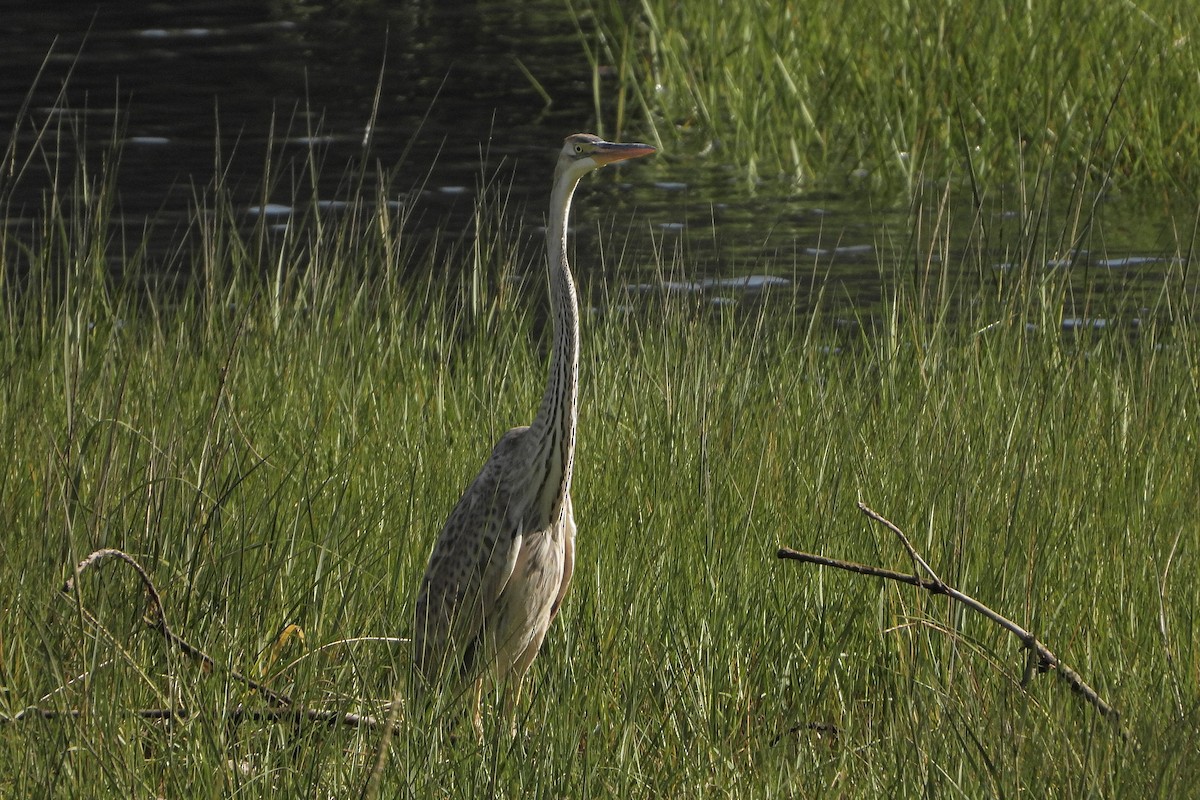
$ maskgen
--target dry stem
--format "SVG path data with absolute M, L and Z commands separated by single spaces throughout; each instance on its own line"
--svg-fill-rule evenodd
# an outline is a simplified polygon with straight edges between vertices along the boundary
M 239 706 L 224 714 L 222 718 L 235 723 L 245 720 L 264 721 L 307 721 L 367 728 L 390 728 L 396 725 L 394 714 L 385 722 L 371 716 L 348 712 L 338 712 L 297 706 L 289 696 L 275 691 L 235 670 L 229 670 L 230 676 L 259 694 L 275 706 L 267 709 L 251 709 Z M 148 574 L 138 561 L 123 551 L 111 547 L 93 552 L 77 565 L 72 576 L 63 586 L 63 592 L 75 593 L 78 606 L 86 618 L 92 619 L 92 615 L 86 611 L 78 591 L 78 578 L 87 570 L 105 560 L 115 558 L 127 564 L 137 573 L 151 602 L 144 621 L 162 635 L 167 644 L 200 663 L 205 670 L 211 672 L 218 669 L 217 662 L 205 652 L 174 633 L 167 622 L 161 596 Z M 77 710 L 46 709 L 34 706 L 25 709 L 10 717 L 0 715 L 0 724 L 31 719 L 77 718 L 81 713 Z M 135 715 L 144 719 L 173 720 L 186 720 L 202 715 L 178 708 L 152 708 L 133 711 Z
M 1063 662 L 1031 633 L 979 601 L 945 583 L 922 558 L 902 531 L 894 524 L 860 501 L 857 506 L 869 518 L 883 525 L 896 535 L 914 563 L 914 571 L 923 570 L 930 576 L 926 579 L 917 574 L 907 574 L 885 569 L 782 548 L 776 553 L 779 558 L 805 562 L 916 586 L 936 595 L 944 595 L 969 607 L 1015 635 L 1029 652 L 1023 684 L 1031 678 L 1035 668 L 1040 672 L 1052 670 L 1105 718 L 1115 723 L 1119 721 L 1119 712 L 1104 701 L 1093 688 L 1086 683 L 1080 675 Z

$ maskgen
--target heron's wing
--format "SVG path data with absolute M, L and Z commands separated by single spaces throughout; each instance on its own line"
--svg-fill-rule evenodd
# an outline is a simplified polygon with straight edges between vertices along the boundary
M 433 549 L 418 598 L 414 645 L 418 665 L 422 673 L 432 681 L 451 663 L 464 670 L 472 668 L 485 627 L 487 613 L 493 608 L 512 575 L 522 543 L 521 516 L 505 480 L 511 447 L 518 431 L 514 430 L 504 437 L 451 513 Z

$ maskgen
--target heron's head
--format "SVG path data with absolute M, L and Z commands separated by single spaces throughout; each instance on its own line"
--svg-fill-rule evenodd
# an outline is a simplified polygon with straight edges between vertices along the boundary
M 657 149 L 647 144 L 635 143 L 618 143 L 608 142 L 592 134 L 580 133 L 567 136 L 561 151 L 556 171 L 556 177 L 560 178 L 566 174 L 576 181 L 585 174 L 607 164 L 653 154 Z

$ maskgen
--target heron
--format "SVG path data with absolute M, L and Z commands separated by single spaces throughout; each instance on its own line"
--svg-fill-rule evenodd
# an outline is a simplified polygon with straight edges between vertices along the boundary
M 546 234 L 552 328 L 552 346 L 544 394 L 532 424 L 507 430 L 450 514 L 433 547 L 418 593 L 412 641 L 419 688 L 474 687 L 472 723 L 478 738 L 483 739 L 481 704 L 484 678 L 489 675 L 503 691 L 510 736 L 516 733 L 515 713 L 524 677 L 537 654 L 566 594 L 574 569 L 576 528 L 570 495 L 576 438 L 580 335 L 576 288 L 567 259 L 567 224 L 574 191 L 584 175 L 605 165 L 652 154 L 656 148 L 646 144 L 609 142 L 591 134 L 573 134 L 565 139 L 554 172 Z

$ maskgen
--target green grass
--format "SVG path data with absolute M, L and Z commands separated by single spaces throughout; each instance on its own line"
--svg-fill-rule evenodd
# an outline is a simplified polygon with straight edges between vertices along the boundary
M 1200 21 L 1195 4 L 1182 0 L 1135 2 L 1064 0 L 1042 3 L 947 3 L 930 0 L 847 3 L 830 0 L 677 3 L 666 0 L 644 0 L 640 3 L 591 2 L 576 8 L 594 15 L 600 28 L 591 52 L 595 63 L 618 65 L 619 86 L 605 86 L 600 96 L 617 97 L 618 116 L 638 114 L 670 152 L 707 152 L 711 161 L 739 164 L 752 180 L 782 177 L 804 186 L 841 185 L 852 175 L 869 175 L 871 185 L 882 188 L 908 187 L 923 179 L 970 181 L 993 187 L 1030 174 L 1053 173 L 1068 180 L 1085 171 L 1108 175 L 1137 188 L 1172 186 L 1191 193 L 1200 175 Z
M 822 286 L 769 296 L 756 308 L 712 310 L 693 297 L 628 297 L 614 289 L 628 264 L 605 264 L 611 282 L 586 287 L 576 498 L 580 553 L 573 589 L 532 675 L 512 743 L 490 722 L 483 746 L 410 713 L 396 737 L 382 780 L 382 797 L 1183 796 L 1200 781 L 1200 575 L 1196 488 L 1200 485 L 1200 350 L 1187 271 L 1172 268 L 1141 327 L 1064 338 L 1058 324 L 1066 306 L 1092 308 L 1064 271 L 1044 270 L 1045 253 L 1073 233 L 1022 225 L 1011 240 L 1014 272 L 963 295 L 954 275 L 978 273 L 991 257 L 971 247 L 951 253 L 937 199 L 915 200 L 913 236 L 900 239 L 911 273 L 882 273 L 880 308 L 848 328 Z M 109 194 L 82 179 L 48 204 L 35 230 L 6 230 L 0 352 L 0 710 L 9 716 L 29 705 L 82 712 L 79 717 L 0 724 L 0 795 L 14 797 L 355 796 L 369 780 L 379 731 L 225 720 L 230 709 L 265 705 L 225 670 L 247 672 L 308 706 L 381 714 L 409 665 L 404 645 L 351 638 L 406 636 L 417 582 L 442 520 L 503 430 L 530 420 L 544 381 L 544 280 L 535 235 L 509 226 L 505 209 L 485 192 L 476 243 L 444 251 L 414 245 L 409 220 L 375 201 L 393 189 L 363 190 L 342 217 L 299 216 L 285 232 L 241 228 L 219 187 L 202 197 L 176 258 L 190 280 L 166 290 L 135 246 L 112 278 Z M 1023 661 L 1016 641 L 975 616 L 910 589 L 776 560 L 779 545 L 907 570 L 899 545 L 856 511 L 860 499 L 901 525 L 944 579 L 1030 628 L 1124 714 L 1118 731 L 1049 675 L 1019 687 Z M 141 622 L 147 600 L 131 571 L 114 561 L 82 575 L 76 596 L 59 591 L 77 561 L 97 547 L 119 547 L 139 558 L 160 588 L 171 627 L 214 657 L 220 668 L 208 675 Z M 138 719 L 133 709 L 177 705 L 195 714 L 171 725 Z M 835 740 L 805 728 L 810 723 L 837 726 Z

